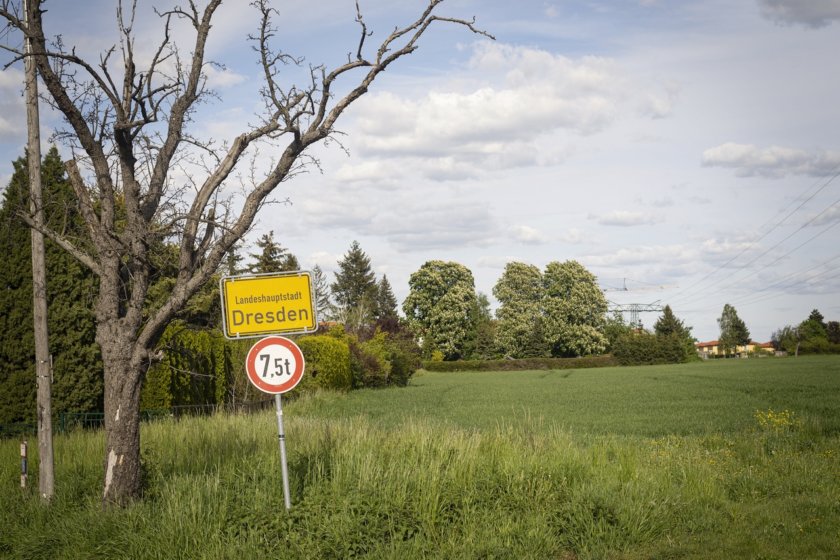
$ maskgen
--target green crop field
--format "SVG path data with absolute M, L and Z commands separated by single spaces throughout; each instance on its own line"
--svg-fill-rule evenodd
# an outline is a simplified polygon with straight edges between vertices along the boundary
M 274 414 L 228 415 L 144 424 L 142 434 L 147 490 L 143 500 L 123 510 L 103 511 L 99 503 L 103 460 L 101 432 L 73 432 L 55 438 L 57 498 L 51 507 L 41 507 L 36 493 L 19 489 L 18 442 L 0 441 L 0 558 L 561 558 L 694 558 L 840 558 L 840 356 L 730 360 L 672 366 L 553 371 L 418 374 L 408 388 L 308 395 L 285 406 L 293 509 L 284 511 Z

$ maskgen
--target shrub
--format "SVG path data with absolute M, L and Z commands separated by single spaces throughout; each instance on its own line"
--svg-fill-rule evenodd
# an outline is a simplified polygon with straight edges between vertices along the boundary
M 693 348 L 693 343 L 689 348 L 689 342 L 686 338 L 675 335 L 657 335 L 644 331 L 639 332 L 633 331 L 620 336 L 613 346 L 613 354 L 621 365 L 649 365 L 687 362 L 696 354 Z
M 825 338 L 813 338 L 811 339 L 807 339 L 802 341 L 799 348 L 799 354 L 825 354 L 840 353 L 840 345 L 831 343 Z
M 402 337 L 395 335 L 390 335 L 386 340 L 386 346 L 391 366 L 391 370 L 389 380 L 389 385 L 403 386 L 407 386 L 411 377 L 422 365 L 420 357 L 420 349 L 412 338 L 408 337 Z
M 420 350 L 410 333 L 396 326 L 389 331 L 383 331 L 378 328 L 372 333 L 364 333 L 368 338 L 362 340 L 357 336 L 346 332 L 342 326 L 336 326 L 329 330 L 326 336 L 339 340 L 349 347 L 349 361 L 353 388 L 374 388 L 394 385 L 399 386 L 406 386 L 410 378 L 420 366 Z
M 311 386 L 327 389 L 347 390 L 352 387 L 353 379 L 350 366 L 351 362 L 349 345 L 344 341 L 330 335 L 314 335 L 300 338 L 297 343 L 303 352 L 306 363 L 306 374 L 304 378 L 304 389 Z
M 360 342 L 356 339 L 352 340 L 350 345 L 352 358 L 355 362 L 353 383 L 355 387 L 382 387 L 387 386 L 391 370 L 391 365 L 385 345 L 386 333 L 378 333 L 365 342 Z

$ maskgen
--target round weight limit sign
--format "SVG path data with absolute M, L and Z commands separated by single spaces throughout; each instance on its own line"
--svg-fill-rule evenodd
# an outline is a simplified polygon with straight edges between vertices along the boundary
M 301 381 L 304 370 L 304 357 L 299 347 L 292 341 L 286 338 L 278 336 L 270 336 L 259 341 L 251 347 L 246 359 L 246 372 L 251 383 L 260 390 L 266 393 L 278 395 L 290 391 Z

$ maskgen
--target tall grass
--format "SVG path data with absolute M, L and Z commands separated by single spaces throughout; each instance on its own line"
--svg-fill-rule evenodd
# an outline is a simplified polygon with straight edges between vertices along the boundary
M 17 443 L 0 444 L 0 558 L 25 558 L 741 558 L 835 558 L 840 540 L 840 443 L 830 407 L 802 411 L 787 405 L 755 407 L 735 421 L 721 409 L 719 430 L 705 424 L 694 433 L 645 433 L 633 423 L 625 430 L 594 430 L 533 412 L 514 397 L 493 396 L 493 410 L 470 424 L 448 413 L 438 416 L 405 408 L 403 398 L 419 391 L 457 402 L 459 398 L 450 378 L 426 375 L 414 387 L 349 395 L 315 394 L 285 407 L 293 509 L 284 511 L 274 413 L 164 421 L 143 425 L 146 496 L 125 510 L 102 512 L 99 503 L 102 463 L 102 434 L 78 432 L 56 438 L 57 497 L 52 507 L 42 507 L 35 494 L 17 489 Z M 709 385 L 718 376 L 718 386 L 765 390 L 762 384 L 750 382 L 751 369 L 702 370 Z M 610 410 L 613 387 L 597 371 L 577 398 Z M 790 371 L 829 399 L 837 399 L 837 385 L 801 368 Z M 635 375 L 682 376 L 684 371 L 641 367 Z M 392 404 L 390 416 L 366 408 L 375 398 Z M 483 398 L 476 386 L 459 396 L 466 407 Z M 685 414 L 710 407 L 710 402 L 685 403 Z M 538 391 L 542 381 L 525 377 L 517 382 Z M 661 409 L 649 410 L 648 423 L 661 423 Z M 618 427 L 621 418 L 614 409 L 609 415 Z M 634 407 L 626 408 L 628 417 L 639 413 Z M 709 399 L 721 399 L 717 389 Z

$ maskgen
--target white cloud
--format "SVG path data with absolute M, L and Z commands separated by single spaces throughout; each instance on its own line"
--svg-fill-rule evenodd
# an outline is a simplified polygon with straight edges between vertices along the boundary
M 642 115 L 655 119 L 660 119 L 669 117 L 673 112 L 675 106 L 679 98 L 680 88 L 676 83 L 670 82 L 662 86 L 662 91 L 656 91 L 650 92 L 643 96 L 640 104 L 640 108 Z
M 820 226 L 840 222 L 840 205 L 837 204 L 828 208 L 822 213 L 816 216 L 809 224 L 811 226 Z
M 312 268 L 316 265 L 320 266 L 325 273 L 335 270 L 337 267 L 337 263 L 343 258 L 343 254 L 335 254 L 324 251 L 317 251 L 312 253 L 306 258 L 302 262 Z
M 773 146 L 763 149 L 754 145 L 729 142 L 703 151 L 702 165 L 709 167 L 721 167 L 734 169 L 736 174 L 741 177 L 758 176 L 773 178 L 780 178 L 788 175 L 827 176 L 835 172 L 840 164 L 840 152 L 831 152 L 825 151 L 810 153 L 800 149 Z
M 697 256 L 697 250 L 683 245 L 671 245 L 667 246 L 639 246 L 620 249 L 611 253 L 583 257 L 580 262 L 585 262 L 589 266 L 619 266 L 624 267 L 636 265 L 652 266 L 657 265 L 670 265 L 689 262 Z
M 333 178 L 342 183 L 357 184 L 367 186 L 393 186 L 392 178 L 398 171 L 392 162 L 374 159 L 360 159 L 346 164 L 341 167 L 333 174 Z
M 510 232 L 513 238 L 518 241 L 525 244 L 534 245 L 543 244 L 547 242 L 547 238 L 539 231 L 532 227 L 524 225 L 511 227 Z
M 599 225 L 609 226 L 630 227 L 655 224 L 663 221 L 661 217 L 650 214 L 646 214 L 638 212 L 623 211 L 619 210 L 603 215 L 598 215 L 590 214 L 588 219 L 596 221 Z
M 307 226 L 321 228 L 342 228 L 355 229 L 370 223 L 377 216 L 377 209 L 373 205 L 361 203 L 350 195 L 343 197 L 335 195 L 330 196 L 306 197 L 299 205 L 304 215 Z
M 686 196 L 686 200 L 693 203 L 693 204 L 704 205 L 712 204 L 713 200 L 708 197 L 698 195 Z
M 569 143 L 557 139 L 558 134 L 585 136 L 596 134 L 611 126 L 624 114 L 633 114 L 629 93 L 641 89 L 639 96 L 644 97 L 646 88 L 634 88 L 617 63 L 609 58 L 591 56 L 574 59 L 537 49 L 492 43 L 478 43 L 463 73 L 457 80 L 434 89 L 423 97 L 413 98 L 387 92 L 369 94 L 354 107 L 355 122 L 352 139 L 358 151 L 369 163 L 372 158 L 402 158 L 398 168 L 439 180 L 448 180 L 479 176 L 489 171 L 531 166 L 553 165 L 567 160 L 570 151 Z M 646 112 L 657 117 L 666 115 L 671 109 L 661 104 Z
M 673 207 L 675 203 L 674 199 L 668 195 L 663 196 L 663 197 L 652 200 L 648 200 L 644 198 L 639 197 L 634 200 L 637 204 L 644 205 L 649 205 L 658 208 L 664 208 Z
M 19 92 L 23 89 L 24 79 L 24 74 L 17 68 L 13 67 L 0 71 L 0 89 L 5 90 L 16 90 Z
M 211 65 L 205 66 L 205 74 L 208 80 L 208 86 L 212 88 L 227 88 L 242 83 L 247 80 L 246 76 L 232 71 L 227 68 L 221 68 Z
M 759 0 L 760 9 L 763 16 L 777 23 L 786 25 L 801 24 L 808 27 L 817 28 L 824 27 L 840 19 L 840 1 L 836 0 Z
M 20 127 L 19 123 L 13 121 L 8 119 L 4 116 L 0 115 L 0 138 L 14 138 L 20 135 L 23 131 Z
M 746 240 L 719 240 L 714 238 L 703 241 L 699 246 L 699 250 L 704 259 L 716 262 L 721 262 L 726 261 L 748 250 L 752 250 L 753 254 L 760 249 L 754 242 Z M 733 263 L 733 268 L 737 268 L 737 263 Z
M 477 267 L 487 268 L 497 270 L 503 270 L 508 263 L 517 261 L 517 257 L 507 256 L 482 256 L 476 261 Z
M 584 233 L 580 230 L 575 228 L 571 228 L 564 233 L 559 236 L 559 240 L 565 243 L 570 244 L 579 244 L 583 242 L 585 238 Z
M 339 184 L 331 184 L 315 197 L 303 197 L 300 203 L 295 205 L 296 213 L 295 223 L 287 226 L 298 231 L 336 232 L 349 238 L 370 236 L 385 241 L 401 252 L 410 252 L 427 249 L 485 246 L 498 240 L 503 230 L 487 206 L 467 198 L 453 197 L 441 198 L 442 191 L 417 190 L 383 195 L 382 191 L 356 188 L 345 188 Z
M 368 224 L 361 228 L 362 233 L 385 238 L 400 251 L 411 251 L 440 248 L 486 246 L 494 242 L 498 235 L 498 224 L 487 208 L 476 204 L 472 201 L 451 201 L 446 203 L 438 202 L 412 204 L 408 214 L 400 212 L 388 212 L 379 214 Z
M 655 207 L 660 208 L 674 207 L 675 201 L 670 196 L 666 196 L 655 200 L 650 203 Z

